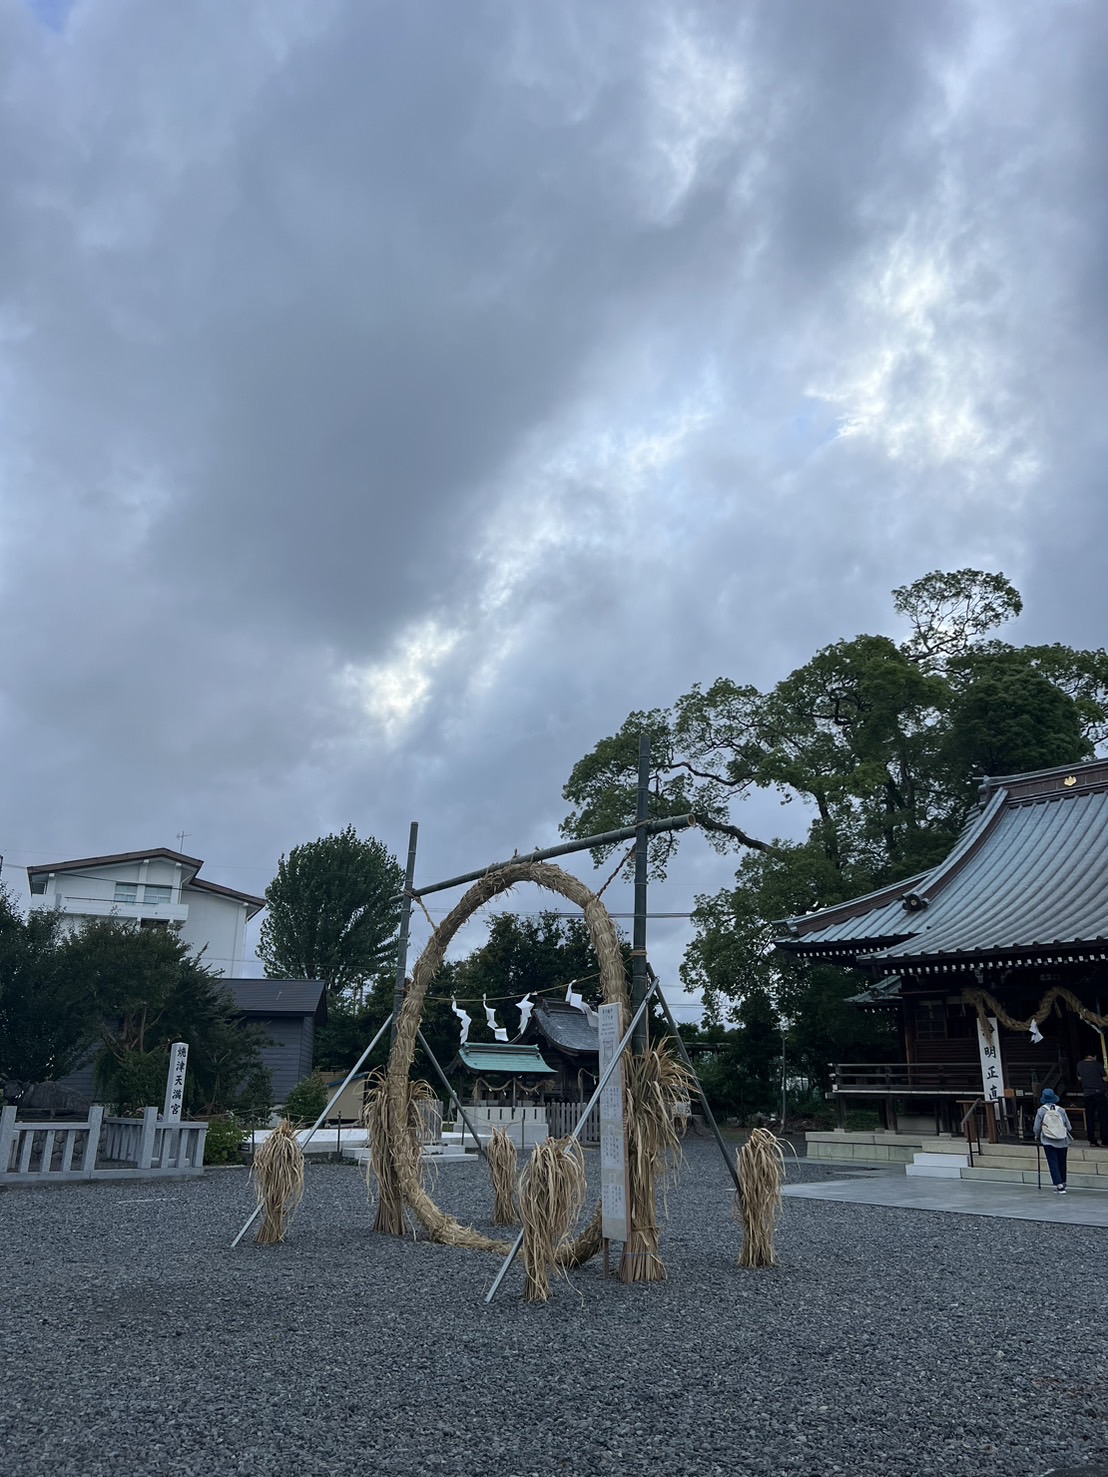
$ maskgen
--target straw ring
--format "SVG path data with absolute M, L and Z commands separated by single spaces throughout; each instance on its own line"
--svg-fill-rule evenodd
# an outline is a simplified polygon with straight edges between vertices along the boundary
M 449 943 L 464 923 L 489 900 L 522 882 L 531 882 L 570 900 L 582 909 L 591 942 L 599 962 L 602 999 L 629 1008 L 625 968 L 618 932 L 607 910 L 596 894 L 576 877 L 549 863 L 517 862 L 496 869 L 476 881 L 434 931 L 415 966 L 396 1024 L 396 1031 L 386 1070 L 390 1125 L 406 1122 L 406 1094 L 427 992 L 441 966 Z M 506 1255 L 510 1249 L 507 1243 L 490 1238 L 443 1213 L 424 1189 L 408 1155 L 391 1145 L 400 1193 L 433 1241 Z M 598 1252 L 601 1246 L 600 1207 L 578 1238 L 563 1245 L 557 1258 L 561 1266 L 579 1266 Z

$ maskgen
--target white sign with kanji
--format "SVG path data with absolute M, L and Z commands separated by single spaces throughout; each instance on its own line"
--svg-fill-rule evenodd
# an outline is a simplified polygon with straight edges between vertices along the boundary
M 988 1021 L 991 1032 L 991 1039 L 986 1033 L 979 1018 L 977 1024 L 983 1086 L 983 1095 L 986 1101 L 995 1102 L 1003 1098 L 1005 1087 L 1003 1073 L 1003 1065 L 1000 1052 L 998 1024 L 996 1017 L 989 1017 Z
M 626 1242 L 628 1234 L 629 1214 L 629 1197 L 624 1099 L 624 1066 L 621 1058 L 599 1099 L 602 1232 L 604 1239 Z M 599 1006 L 599 1070 L 602 1077 L 613 1058 L 623 1034 L 622 1006 L 614 1004 Z
M 189 1047 L 187 1043 L 178 1042 L 171 1045 L 169 1066 L 163 1114 L 163 1121 L 167 1123 L 177 1123 L 181 1121 L 186 1070 Z

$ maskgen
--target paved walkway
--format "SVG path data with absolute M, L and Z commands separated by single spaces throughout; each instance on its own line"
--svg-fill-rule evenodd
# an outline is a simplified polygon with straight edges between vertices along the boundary
M 1063 1196 L 1047 1188 L 978 1181 L 909 1177 L 901 1171 L 877 1170 L 865 1175 L 851 1174 L 849 1178 L 788 1185 L 782 1191 L 787 1197 L 960 1214 L 1108 1228 L 1108 1192 L 1092 1190 L 1070 1190 Z

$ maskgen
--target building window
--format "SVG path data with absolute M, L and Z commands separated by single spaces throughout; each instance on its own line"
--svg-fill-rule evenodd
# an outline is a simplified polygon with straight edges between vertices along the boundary
M 166 885 L 160 885 L 144 884 L 144 903 L 149 904 L 168 904 L 171 900 L 171 887 Z
M 45 895 L 46 892 L 47 880 L 46 876 L 35 876 L 31 878 L 30 887 L 30 891 L 32 895 Z
M 922 1041 L 944 1040 L 947 1036 L 945 1003 L 941 1001 L 919 1001 L 916 1007 L 917 1040 Z
M 139 921 L 140 929 L 147 930 L 155 930 L 168 931 L 169 925 L 168 920 L 164 919 L 152 919 L 146 918 Z
M 130 883 L 116 882 L 114 886 L 114 902 L 122 904 L 135 904 L 137 900 L 137 883 Z

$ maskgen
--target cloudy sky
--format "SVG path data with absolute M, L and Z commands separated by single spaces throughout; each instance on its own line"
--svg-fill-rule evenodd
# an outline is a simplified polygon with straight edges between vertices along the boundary
M 184 841 L 211 879 L 261 893 L 282 850 L 349 822 L 403 851 L 410 819 L 420 820 L 422 882 L 555 841 L 572 763 L 635 708 L 666 704 L 697 680 L 774 681 L 830 640 L 890 626 L 888 590 L 938 566 L 1003 569 L 1027 600 L 1011 638 L 1102 645 L 1104 631 L 1108 6 L 1101 0 L 603 0 L 180 0 L 0 0 L 0 617 L 5 635 L 0 712 L 7 780 L 0 841 L 10 882 L 28 863 Z M 734 870 L 694 836 L 654 908 L 680 913 Z M 673 975 L 688 927 L 672 919 L 653 931 L 661 972 Z M 763 835 L 783 826 L 768 799 L 746 818 Z

